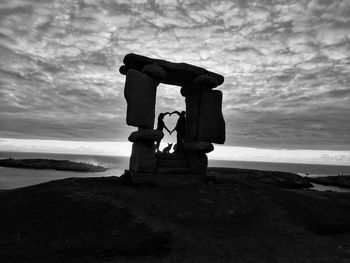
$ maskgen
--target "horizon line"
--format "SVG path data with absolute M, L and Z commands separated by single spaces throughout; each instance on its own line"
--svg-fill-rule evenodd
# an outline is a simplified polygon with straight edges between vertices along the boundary
M 299 149 L 279 149 L 261 148 L 234 146 L 219 145 L 215 144 L 215 148 L 213 152 L 208 153 L 208 158 L 213 160 L 232 161 L 266 162 L 281 163 L 316 164 L 323 165 L 333 165 L 350 166 L 350 151 L 338 150 L 321 150 Z M 58 140 L 52 139 L 48 140 L 44 139 L 26 139 L 0 138 L 0 151 L 7 152 L 21 152 L 44 153 L 69 154 L 97 155 L 108 156 L 130 156 L 131 152 L 132 143 L 124 141 L 80 141 Z M 161 144 L 164 146 L 164 142 Z

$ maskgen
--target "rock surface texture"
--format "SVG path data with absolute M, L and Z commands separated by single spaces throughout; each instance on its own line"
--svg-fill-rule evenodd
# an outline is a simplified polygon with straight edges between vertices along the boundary
M 156 63 L 152 63 L 154 64 L 148 64 L 143 67 L 141 72 L 154 78 L 160 81 L 161 81 L 167 78 L 167 72 L 160 66 Z
M 155 148 L 154 144 L 150 145 L 140 142 L 134 142 L 132 148 L 132 152 L 130 160 L 129 169 L 134 172 L 147 172 L 152 173 L 156 171 L 156 165 Z
M 138 131 L 132 132 L 128 138 L 129 141 L 132 142 L 140 142 L 149 141 L 153 142 L 159 140 L 160 140 L 164 137 L 164 133 L 162 131 L 150 129 L 139 129 Z
M 193 92 L 202 90 L 203 89 L 211 89 L 215 88 L 221 84 L 220 81 L 213 77 L 208 75 L 201 75 L 197 77 L 190 82 L 181 87 L 180 93 L 185 97 L 186 97 Z
M 158 81 L 138 71 L 134 70 L 129 70 L 126 76 L 125 87 L 124 94 L 127 101 L 127 125 L 134 126 L 144 128 L 148 128 L 153 129 L 155 116 L 156 89 L 159 83 Z
M 208 164 L 208 160 L 207 156 L 204 152 L 196 151 L 198 152 L 188 153 L 188 160 L 190 168 L 192 173 L 197 174 L 206 174 Z
M 225 124 L 224 119 L 222 113 L 222 92 L 217 90 L 213 91 L 214 90 L 203 90 L 201 98 L 200 115 L 198 134 L 198 140 L 202 141 L 206 141 L 214 143 L 223 144 L 225 141 Z
M 175 63 L 164 60 L 150 58 L 136 54 L 131 53 L 126 55 L 123 61 L 125 65 L 121 66 L 120 73 L 125 75 L 128 70 L 131 69 L 141 71 L 145 65 L 151 65 L 155 62 L 167 72 L 167 78 L 161 81 L 166 84 L 181 86 L 191 81 L 195 78 L 201 75 L 207 75 L 217 79 L 220 86 L 224 82 L 224 78 L 223 76 L 200 67 L 195 66 L 185 63 Z
M 196 141 L 198 138 L 199 117 L 200 115 L 201 93 L 202 92 L 198 91 L 197 91 L 188 95 L 185 99 L 186 107 L 186 124 L 185 141 L 189 142 Z
M 203 152 L 208 153 L 214 150 L 214 148 L 212 144 L 208 142 L 194 141 L 196 142 L 192 142 L 184 143 L 183 148 L 185 152 Z
M 130 171 L 144 173 L 151 173 L 156 172 L 165 174 L 174 173 L 183 173 L 206 174 L 208 159 L 205 154 L 214 150 L 212 143 L 224 144 L 225 140 L 225 123 L 222 112 L 222 92 L 218 90 L 212 90 L 224 82 L 223 76 L 200 67 L 184 63 L 175 63 L 164 60 L 150 58 L 132 53 L 126 55 L 123 60 L 124 64 L 120 68 L 120 73 L 126 76 L 125 88 L 124 92 L 127 103 L 127 124 L 140 128 L 129 136 L 129 141 L 133 142 L 133 148 L 130 160 Z M 184 139 L 177 139 L 177 145 L 173 147 L 177 154 L 183 153 L 185 159 L 173 161 L 172 152 L 161 156 L 155 154 L 154 142 L 160 142 L 164 135 L 162 131 L 153 130 L 155 115 L 155 109 L 156 93 L 159 83 L 181 86 L 180 95 L 185 96 L 186 108 Z M 163 160 L 168 157 L 168 162 Z

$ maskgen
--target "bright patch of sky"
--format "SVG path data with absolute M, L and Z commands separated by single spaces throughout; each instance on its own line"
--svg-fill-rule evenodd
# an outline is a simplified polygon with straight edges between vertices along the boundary
M 349 165 L 350 161 L 350 151 L 331 151 L 327 150 L 323 151 L 317 150 L 282 150 L 260 149 L 245 147 L 238 147 L 215 145 L 215 151 L 209 153 L 208 157 L 212 160 L 244 161 L 261 162 L 292 163 L 303 163 L 329 165 Z M 0 149 L 3 151 L 35 152 L 40 153 L 55 153 L 89 155 L 120 156 L 130 156 L 131 152 L 131 143 L 127 142 L 106 142 L 70 141 L 48 140 L 34 140 L 12 139 L 2 139 L 0 142 Z M 166 147 L 166 142 L 162 142 L 161 148 Z
M 172 61 L 192 63 L 225 76 L 225 82 L 221 88 L 224 94 L 223 111 L 227 126 L 227 146 L 273 149 L 350 150 L 350 1 L 346 0 L 223 0 L 167 1 L 149 0 L 126 1 L 98 0 L 14 0 L 0 2 L 0 137 L 5 138 L 80 141 L 124 141 L 134 129 L 125 124 L 126 103 L 123 95 L 124 77 L 117 72 L 124 55 L 131 52 Z M 157 105 L 159 111 L 172 111 L 182 107 L 183 99 L 175 86 L 164 90 L 158 90 Z

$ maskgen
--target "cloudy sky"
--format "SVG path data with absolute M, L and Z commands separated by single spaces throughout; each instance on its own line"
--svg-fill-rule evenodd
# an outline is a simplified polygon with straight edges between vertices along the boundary
M 153 0 L 9 0 L 0 2 L 0 138 L 78 141 L 124 141 L 133 129 L 125 124 L 126 103 L 123 96 L 124 76 L 119 74 L 118 69 L 125 54 L 132 52 L 176 62 L 192 63 L 225 76 L 225 82 L 221 87 L 224 94 L 223 111 L 227 126 L 227 146 L 273 149 L 347 151 L 347 161 L 350 162 L 350 0 L 198 0 L 194 1 L 174 0 L 157 1 Z M 162 85 L 158 88 L 157 111 L 167 111 L 185 107 L 178 87 Z

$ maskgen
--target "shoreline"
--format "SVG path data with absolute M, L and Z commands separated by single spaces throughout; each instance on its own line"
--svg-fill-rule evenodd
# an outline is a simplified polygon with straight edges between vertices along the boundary
M 4 167 L 13 168 L 33 169 L 48 170 L 64 171 L 83 172 L 103 172 L 107 171 L 107 168 L 86 163 L 81 162 L 77 162 L 66 160 L 44 159 L 20 159 L 7 158 L 3 159 L 0 159 L 0 166 Z
M 299 188 L 312 188 L 313 186 L 309 184 L 315 183 L 324 186 L 332 186 L 346 189 L 350 189 L 350 176 L 348 175 L 341 176 L 335 175 L 330 176 L 326 175 L 319 176 L 315 175 L 307 175 L 303 173 L 297 173 L 273 170 L 272 171 L 257 169 L 236 168 L 228 167 L 208 167 L 208 171 L 218 170 L 224 173 L 225 169 L 230 172 L 235 171 L 235 177 L 239 177 L 240 175 L 239 171 L 244 171 L 244 173 L 250 172 L 251 173 L 250 177 L 259 177 L 263 176 L 265 181 L 272 180 L 276 180 L 276 178 L 272 179 L 274 177 L 289 174 L 294 181 L 299 177 L 298 181 L 303 181 L 303 185 L 299 186 Z M 84 162 L 78 162 L 66 160 L 50 159 L 37 158 L 23 159 L 4 158 L 0 160 L 0 166 L 7 168 L 12 168 L 40 170 L 53 170 L 65 172 L 94 173 L 102 173 L 107 171 L 108 169 L 100 165 L 94 165 Z M 51 181 L 48 174 L 47 181 Z M 342 181 L 338 179 L 342 177 Z M 34 183 L 29 185 L 36 185 Z M 72 175 L 68 176 L 72 178 Z M 62 180 L 62 177 L 58 178 Z M 326 191 L 325 189 L 320 191 Z M 51 179 L 55 180 L 56 178 Z
M 303 176 L 307 174 L 311 176 L 323 176 L 343 174 L 350 174 L 350 165 L 335 165 L 313 164 L 288 163 L 243 161 L 231 160 L 233 161 L 215 160 L 209 158 L 209 167 L 226 167 L 246 169 L 271 170 L 297 173 Z M 129 158 L 128 156 L 96 155 L 86 154 L 54 153 L 46 153 L 24 152 L 0 152 L 0 157 L 6 158 L 11 157 L 15 159 L 26 159 L 31 158 L 67 160 L 87 162 L 100 165 L 103 164 L 115 164 L 127 166 L 128 168 Z
M 348 189 L 350 189 L 350 175 L 336 175 L 338 176 L 334 176 L 316 177 L 307 177 L 307 179 L 309 182 L 318 184 L 326 186 L 334 186 L 343 188 Z

